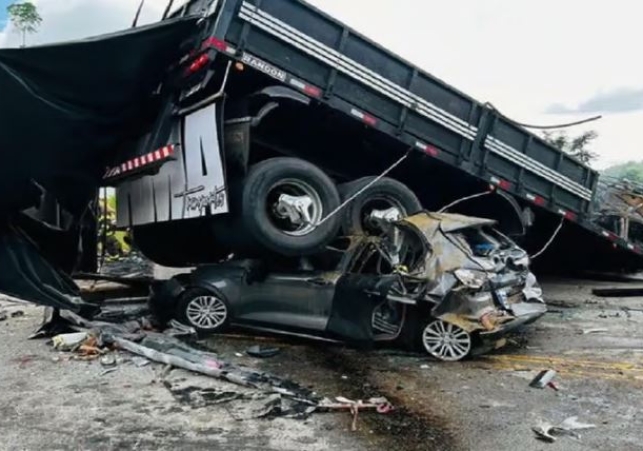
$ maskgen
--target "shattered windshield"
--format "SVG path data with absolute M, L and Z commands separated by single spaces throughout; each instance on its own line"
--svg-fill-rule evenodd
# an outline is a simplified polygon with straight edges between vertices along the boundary
M 470 255 L 485 257 L 490 255 L 497 251 L 508 250 L 514 246 L 512 242 L 506 237 L 491 227 L 475 227 L 462 229 L 457 232 L 450 233 L 449 236 L 455 241 L 458 246 Z

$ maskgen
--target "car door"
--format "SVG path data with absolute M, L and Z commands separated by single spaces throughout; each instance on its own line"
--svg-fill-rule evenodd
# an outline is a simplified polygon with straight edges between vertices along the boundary
M 277 326 L 303 330 L 311 332 L 323 332 L 329 320 L 336 283 L 340 275 L 334 272 L 310 271 L 293 271 L 291 272 L 276 272 L 270 273 L 259 281 L 251 281 L 243 285 L 242 301 L 237 307 L 236 319 L 241 322 L 260 323 L 267 326 Z

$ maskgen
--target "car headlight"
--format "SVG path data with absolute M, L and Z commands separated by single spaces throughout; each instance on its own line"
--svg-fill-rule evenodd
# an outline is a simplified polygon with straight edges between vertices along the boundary
M 459 269 L 454 272 L 455 277 L 465 286 L 469 288 L 476 289 L 482 288 L 488 279 L 487 274 L 482 271 L 477 271 L 465 269 Z

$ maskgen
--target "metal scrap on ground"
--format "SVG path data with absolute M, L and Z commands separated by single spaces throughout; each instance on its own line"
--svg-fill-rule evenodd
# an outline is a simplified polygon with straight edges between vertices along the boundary
M 221 391 L 221 389 L 195 386 L 182 387 L 164 375 L 164 384 L 177 399 L 187 402 L 194 407 L 225 403 L 232 416 L 238 420 L 270 416 L 281 416 L 304 418 L 316 411 L 349 410 L 353 415 L 352 429 L 355 430 L 358 412 L 365 409 L 384 414 L 390 412 L 393 408 L 386 398 L 372 398 L 365 402 L 338 397 L 331 401 L 289 380 L 264 372 L 223 361 L 215 353 L 199 350 L 176 338 L 175 333 L 191 331 L 176 322 L 170 330 L 171 334 L 153 332 L 142 327 L 149 325 L 147 321 L 129 321 L 121 324 L 87 320 L 71 312 L 63 311 L 59 318 L 72 328 L 83 331 L 56 335 L 51 339 L 55 350 L 80 353 L 83 358 L 100 358 L 101 366 L 106 367 L 101 376 L 117 370 L 117 359 L 110 351 L 123 350 L 136 355 L 131 360 L 138 368 L 152 361 L 164 364 L 171 368 L 178 368 L 214 378 L 240 386 L 238 390 Z M 265 352 L 274 354 L 275 348 L 266 348 Z M 201 380 L 198 385 L 208 385 Z M 262 349 L 257 347 L 260 355 Z

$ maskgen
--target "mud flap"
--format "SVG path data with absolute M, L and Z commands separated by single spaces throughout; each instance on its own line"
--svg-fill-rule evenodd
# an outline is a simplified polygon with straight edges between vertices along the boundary
M 156 175 L 142 177 L 121 183 L 117 188 L 117 214 L 119 227 L 139 226 L 149 224 L 191 219 L 221 214 L 229 212 L 224 170 L 222 135 L 220 131 L 222 104 L 214 103 L 181 118 L 172 118 L 170 144 L 176 143 L 175 159 L 164 164 Z

